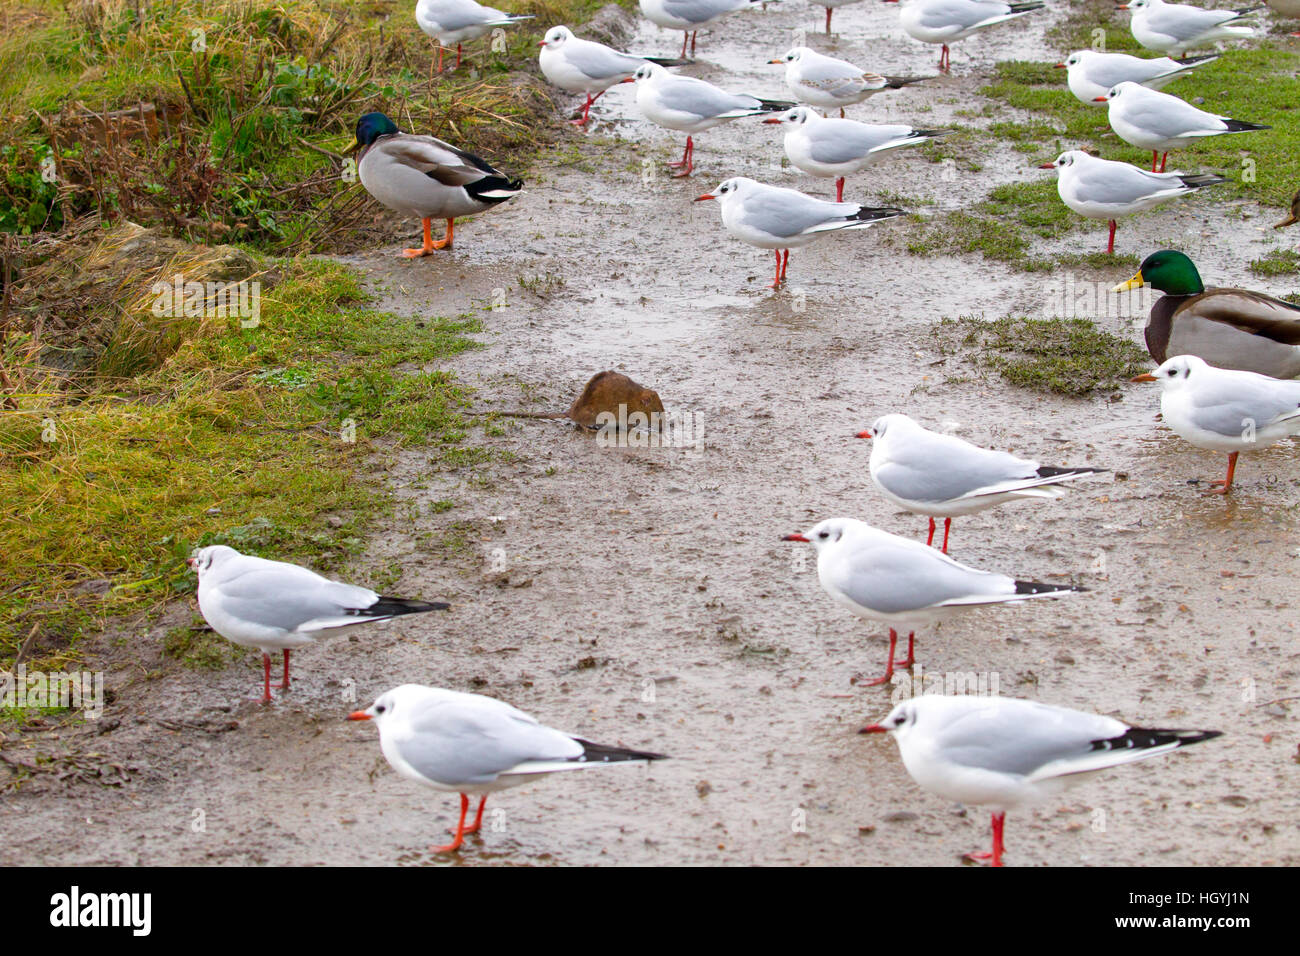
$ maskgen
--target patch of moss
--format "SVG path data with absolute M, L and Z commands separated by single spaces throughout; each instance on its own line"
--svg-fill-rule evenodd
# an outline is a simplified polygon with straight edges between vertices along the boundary
M 1127 340 L 1098 328 L 1092 321 L 1080 318 L 1033 318 L 1014 315 L 991 321 L 974 316 L 964 316 L 957 319 L 944 319 L 932 327 L 941 354 L 963 354 L 978 368 L 995 372 L 1011 385 L 1036 391 L 1079 397 L 1101 392 L 1112 392 L 1129 379 L 1149 369 L 1150 360 L 1145 351 Z
M 1265 276 L 1293 275 L 1300 272 L 1300 255 L 1289 249 L 1281 249 L 1271 251 L 1262 257 L 1251 261 L 1247 267 L 1253 274 Z

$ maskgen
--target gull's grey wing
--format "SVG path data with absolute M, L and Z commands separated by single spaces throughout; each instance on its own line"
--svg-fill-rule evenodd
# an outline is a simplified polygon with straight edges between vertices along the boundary
M 1183 186 L 1181 178 L 1175 174 L 1150 173 L 1126 163 L 1109 163 L 1105 164 L 1086 164 L 1074 175 L 1082 198 L 1094 202 L 1113 204 L 1129 204 L 1170 190 L 1177 191 Z
M 732 0 L 664 0 L 663 5 L 666 12 L 673 17 L 695 23 L 702 23 L 735 9 L 742 5 Z
M 962 29 L 969 29 L 989 20 L 1008 15 L 1011 11 L 1010 5 L 999 2 L 970 2 L 970 0 L 950 0 L 941 4 L 928 3 L 922 13 L 920 23 L 928 29 L 940 29 L 958 24 Z
M 718 116 L 738 110 L 752 109 L 761 105 L 759 100 L 751 96 L 727 92 L 704 81 L 689 77 L 674 76 L 661 84 L 658 91 L 660 103 L 666 108 L 706 118 Z
M 889 142 L 907 137 L 912 131 L 911 127 L 898 125 L 884 125 L 872 126 L 856 123 L 849 124 L 842 125 L 836 124 L 822 132 L 826 124 L 818 129 L 818 135 L 809 135 L 809 147 L 813 160 L 824 163 L 843 163 L 863 158 L 871 151 Z
M 1260 428 L 1281 416 L 1294 413 L 1300 406 L 1300 382 L 1286 381 L 1244 375 L 1226 380 L 1213 380 L 1210 386 L 1203 385 L 1191 391 L 1193 419 L 1198 426 L 1214 433 L 1226 436 L 1238 436 L 1250 427 Z
M 907 500 L 940 502 L 953 500 L 975 491 L 1010 481 L 1037 478 L 1038 462 L 1019 458 L 1007 452 L 980 448 L 953 436 L 919 430 L 906 432 L 906 441 L 890 441 L 888 448 L 888 460 L 874 471 L 873 477 L 891 493 Z
M 601 80 L 616 76 L 630 75 L 647 62 L 642 58 L 619 52 L 597 43 L 590 42 L 565 51 L 567 58 L 575 67 L 588 77 Z
M 1081 760 L 1093 752 L 1092 742 L 1121 736 L 1128 728 L 1121 722 L 1112 718 L 1049 706 L 1032 701 L 1001 698 L 981 698 L 980 703 L 944 714 L 944 719 L 935 731 L 934 743 L 936 755 L 949 763 L 1027 776 L 1057 761 Z
M 948 602 L 983 594 L 1014 593 L 1012 578 L 964 567 L 931 548 L 910 548 L 907 542 L 873 541 L 869 545 L 855 549 L 834 563 L 827 575 L 827 582 L 856 603 L 882 613 L 903 613 L 940 606 Z
M 1196 131 L 1221 129 L 1223 125 L 1222 120 L 1217 115 L 1205 112 L 1173 96 L 1151 90 L 1148 95 L 1137 94 L 1142 98 L 1126 105 L 1125 116 L 1129 122 L 1167 139 L 1183 136 Z
M 788 237 L 798 235 L 810 228 L 838 219 L 844 218 L 858 208 L 853 204 L 835 203 L 816 199 L 791 190 L 772 188 L 763 190 L 745 199 L 742 209 L 741 221 L 777 237 Z
M 584 747 L 568 735 L 542 725 L 534 718 L 505 703 L 476 695 L 462 694 L 453 699 L 420 702 L 418 714 L 407 719 L 410 733 L 394 741 L 401 756 L 424 776 L 448 786 L 490 783 L 500 774 L 526 761 L 563 760 L 581 755 Z
M 314 624 L 323 627 L 361 623 L 369 618 L 348 613 L 367 609 L 378 600 L 378 595 L 369 589 L 328 580 L 306 569 L 284 563 L 242 556 L 239 566 L 217 584 L 217 594 L 223 612 L 259 625 L 291 631 Z
M 1182 40 L 1191 39 L 1219 25 L 1239 17 L 1235 11 L 1202 9 L 1186 4 L 1180 4 L 1173 8 L 1167 7 L 1149 9 L 1146 18 L 1148 25 L 1158 32 Z

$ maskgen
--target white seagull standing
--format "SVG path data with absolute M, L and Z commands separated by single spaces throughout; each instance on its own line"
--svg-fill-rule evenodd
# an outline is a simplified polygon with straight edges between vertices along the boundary
M 1045 6 L 1044 2 L 1027 2 L 1005 3 L 998 0 L 902 0 L 899 23 L 909 35 L 924 42 L 942 44 L 939 69 L 947 72 L 950 68 L 950 55 L 949 44 L 965 38 L 979 31 L 1021 16 Z M 899 0 L 885 0 L 885 2 L 899 2 Z
M 1073 52 L 1064 62 L 1056 64 L 1056 69 L 1067 69 L 1067 85 L 1076 98 L 1086 104 L 1095 105 L 1115 86 L 1124 81 L 1136 82 L 1148 88 L 1158 90 L 1174 80 L 1187 75 L 1197 68 L 1218 59 L 1218 54 L 1174 60 L 1168 57 L 1144 58 L 1122 53 L 1111 53 L 1087 50 Z
M 690 40 L 690 52 L 693 57 L 696 49 L 696 34 L 699 29 L 712 24 L 731 13 L 741 10 L 764 7 L 766 2 L 777 2 L 777 0 L 638 0 L 641 14 L 660 27 L 672 30 L 682 30 L 684 34 L 681 57 L 687 56 L 687 41 Z
M 1217 368 L 1189 353 L 1168 358 L 1155 372 L 1134 377 L 1134 382 L 1157 382 L 1161 387 L 1161 411 L 1164 422 L 1185 440 L 1196 447 L 1229 453 L 1226 479 L 1212 482 L 1212 493 L 1227 494 L 1231 489 L 1238 455 L 1241 451 L 1261 449 L 1300 432 L 1300 381 L 1278 379 L 1252 372 Z M 1140 281 L 1131 280 L 1114 288 L 1118 292 L 1140 285 Z
M 1152 171 L 1156 171 L 1156 159 L 1160 157 L 1160 171 L 1163 172 L 1168 150 L 1189 145 L 1209 136 L 1271 129 L 1271 126 L 1255 124 L 1210 113 L 1199 109 L 1172 95 L 1150 89 L 1130 81 L 1119 83 L 1097 101 L 1108 101 L 1108 117 L 1111 127 L 1120 138 L 1134 146 L 1153 150 Z
M 356 626 L 384 621 L 400 615 L 448 609 L 450 604 L 383 596 L 367 588 L 332 581 L 294 564 L 244 555 L 229 546 L 217 545 L 199 549 L 186 563 L 198 574 L 198 604 L 203 617 L 219 635 L 238 645 L 262 651 L 264 670 L 264 701 L 270 702 L 270 651 L 283 650 L 283 683 L 275 686 L 288 690 L 290 682 L 290 651 L 313 643 L 320 636 L 338 634 Z
M 540 724 L 535 718 L 503 702 L 484 696 L 405 683 L 383 694 L 369 708 L 349 714 L 348 720 L 375 720 L 384 757 L 400 775 L 440 791 L 460 793 L 461 808 L 452 844 L 430 848 L 435 852 L 451 852 L 461 847 L 465 835 L 479 831 L 488 794 L 533 782 L 554 773 L 665 759 L 665 755 L 597 744 Z M 465 826 L 470 794 L 482 794 L 473 825 Z
M 861 729 L 860 733 L 892 733 L 905 768 L 917 784 L 951 802 L 992 806 L 992 852 L 966 854 L 968 859 L 991 859 L 992 866 L 1002 866 L 1004 822 L 1007 811 L 1055 796 L 1104 769 L 1149 758 L 1220 736 L 1220 731 L 1137 728 L 1113 718 L 1015 698 L 935 695 L 926 694 L 899 703 L 884 720 Z
M 1058 194 L 1065 205 L 1078 214 L 1095 220 L 1109 220 L 1109 236 L 1107 253 L 1113 253 L 1117 217 L 1130 215 L 1205 187 L 1228 182 L 1226 178 L 1212 174 L 1189 175 L 1177 171 L 1165 172 L 1149 172 L 1126 163 L 1101 159 L 1080 150 L 1070 150 L 1061 154 L 1055 161 L 1042 164 L 1040 168 L 1058 170 Z
M 945 619 L 975 607 L 1018 602 L 1041 597 L 1057 597 L 1087 590 L 1078 586 L 1046 584 L 978 570 L 959 563 L 932 547 L 893 535 L 851 518 L 835 518 L 822 521 L 805 534 L 787 534 L 782 540 L 812 544 L 817 553 L 818 580 L 834 601 L 860 617 L 888 624 L 890 645 L 886 672 L 870 686 L 891 681 L 898 637 L 896 627 L 909 629 L 908 655 L 898 667 L 909 667 L 915 662 L 914 647 L 915 628 Z
M 831 31 L 832 14 L 834 9 L 854 3 L 860 2 L 860 0 L 815 0 L 815 4 L 826 7 L 826 33 L 829 35 Z
M 769 64 L 785 64 L 785 82 L 798 101 L 824 109 L 838 108 L 843 118 L 845 106 L 860 102 L 873 94 L 886 89 L 896 90 L 928 78 L 924 77 L 890 77 L 863 70 L 849 62 L 821 54 L 806 47 L 795 47 L 780 58 L 771 60 Z
M 444 47 L 455 43 L 457 55 L 455 69 L 460 67 L 462 42 L 479 38 L 491 32 L 495 27 L 511 25 L 523 20 L 535 19 L 533 15 L 514 15 L 494 8 L 483 6 L 472 0 L 418 0 L 415 10 L 415 17 L 420 28 L 438 43 L 437 71 L 442 72 L 442 56 Z
M 1009 501 L 1027 498 L 1056 499 L 1065 493 L 1058 485 L 1084 476 L 1104 472 L 1097 468 L 1040 466 L 1037 461 L 1019 458 L 1006 452 L 982 448 L 954 436 L 928 430 L 904 414 L 890 414 L 877 419 L 870 428 L 858 433 L 856 437 L 873 439 L 869 468 L 873 481 L 890 501 L 909 512 L 929 517 L 929 535 L 926 545 L 932 545 L 936 529 L 935 517 L 945 518 L 942 550 L 946 555 L 952 517 L 977 513 Z
M 699 196 L 695 201 L 716 200 L 720 203 L 723 226 L 735 237 L 760 248 L 774 249 L 776 257 L 776 274 L 771 288 L 777 288 L 784 282 L 790 249 L 801 247 L 830 232 L 865 229 L 882 220 L 906 215 L 905 211 L 892 207 L 871 207 L 853 203 L 831 202 L 814 198 L 792 189 L 771 186 L 743 177 L 735 177 L 720 184 L 714 192 Z
M 1131 0 L 1117 9 L 1131 11 L 1131 33 L 1143 47 L 1179 58 L 1188 50 L 1205 47 L 1219 40 L 1239 39 L 1255 36 L 1252 26 L 1241 24 L 1241 20 L 1261 8 L 1260 6 L 1239 10 L 1210 10 L 1188 4 L 1168 3 L 1163 0 Z
M 920 144 L 952 132 L 940 129 L 919 129 L 904 125 L 872 125 L 846 119 L 824 118 L 808 107 L 796 107 L 779 116 L 766 118 L 764 124 L 785 125 L 784 149 L 791 163 L 801 170 L 815 176 L 836 179 L 836 202 L 842 202 L 846 176 L 868 167 L 900 147 Z
M 693 135 L 738 118 L 760 115 L 788 110 L 795 104 L 789 102 L 764 100 L 751 95 L 730 93 L 697 78 L 672 74 L 659 64 L 645 63 L 635 71 L 637 105 L 646 118 L 662 127 L 688 133 L 682 161 L 668 164 L 681 169 L 677 177 L 689 176 L 693 169 Z
M 540 42 L 539 64 L 543 74 L 550 83 L 567 91 L 587 95 L 580 118 L 569 121 L 575 125 L 586 126 L 593 102 L 612 86 L 631 80 L 634 73 L 647 62 L 679 66 L 686 61 L 654 57 L 643 57 L 621 52 L 599 43 L 576 37 L 566 26 L 555 26 L 548 31 Z

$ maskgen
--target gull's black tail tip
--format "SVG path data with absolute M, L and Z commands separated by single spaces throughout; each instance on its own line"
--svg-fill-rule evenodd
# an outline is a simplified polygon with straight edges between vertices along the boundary
M 1090 589 L 1076 585 L 1059 585 L 1027 580 L 1015 580 L 1016 595 L 1034 595 L 1065 592 L 1085 592 Z
M 1221 736 L 1223 732 L 1211 730 L 1160 729 L 1135 727 L 1116 737 L 1091 741 L 1092 750 L 1143 750 L 1174 744 L 1178 747 L 1188 746 Z
M 882 207 L 860 206 L 857 212 L 847 217 L 848 220 L 877 221 L 907 215 L 907 211 L 894 207 Z
M 1043 2 L 1021 2 L 1019 3 L 1013 3 L 1009 4 L 1011 11 L 1015 13 L 1024 12 L 1043 8 L 1047 5 Z
M 1228 132 L 1256 131 L 1272 129 L 1269 125 L 1256 124 L 1244 121 L 1233 119 L 1226 119 L 1225 123 Z
M 784 112 L 794 108 L 797 104 L 791 101 L 773 101 L 759 98 L 760 111 L 767 112 Z
M 1042 478 L 1063 477 L 1072 477 L 1078 475 L 1107 473 L 1107 469 L 1084 467 L 1066 467 L 1045 466 L 1038 468 L 1037 475 Z
M 375 603 L 362 612 L 365 616 L 396 616 L 408 614 L 450 609 L 450 604 L 445 602 L 431 602 L 387 596 L 381 596 Z
M 582 754 L 572 759 L 577 762 L 593 763 L 598 762 L 608 762 L 649 761 L 665 759 L 669 759 L 668 755 L 593 743 L 581 738 L 573 738 L 584 748 Z

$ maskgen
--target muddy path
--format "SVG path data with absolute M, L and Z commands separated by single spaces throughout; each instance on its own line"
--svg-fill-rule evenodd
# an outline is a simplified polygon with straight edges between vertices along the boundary
M 402 501 L 366 560 L 404 565 L 396 591 L 453 601 L 451 614 L 326 643 L 297 656 L 299 685 L 269 709 L 247 702 L 260 676 L 252 661 L 220 673 L 118 668 L 110 731 L 61 731 L 30 742 L 46 752 L 92 753 L 128 768 L 128 785 L 31 785 L 0 800 L 0 862 L 349 864 L 951 864 L 988 841 L 986 813 L 949 805 L 912 784 L 891 741 L 854 732 L 890 709 L 891 689 L 859 687 L 884 666 L 883 634 L 833 607 L 818 586 L 812 556 L 777 540 L 826 516 L 851 514 L 898 534 L 922 535 L 925 520 L 896 512 L 871 487 L 867 443 L 850 437 L 881 414 L 895 410 L 1052 464 L 1092 464 L 1115 472 L 1045 506 L 1027 503 L 956 521 L 951 552 L 967 564 L 1094 588 L 1075 599 L 976 613 L 918 637 L 926 675 L 973 675 L 1003 693 L 1120 715 L 1137 724 L 1218 727 L 1226 737 L 1185 754 L 1120 769 L 1009 821 L 1010 865 L 1300 863 L 1296 704 L 1268 702 L 1300 693 L 1295 586 L 1300 465 L 1289 442 L 1243 460 L 1232 501 L 1200 494 L 1222 458 L 1188 447 L 1156 422 L 1157 396 L 1134 384 L 1115 397 L 1074 400 L 1019 391 L 935 351 L 929 326 L 945 315 L 1053 314 L 1067 276 L 1017 273 L 975 257 L 917 259 L 901 251 L 902 223 L 830 239 L 792 254 L 787 292 L 768 291 L 770 256 L 726 238 L 714 205 L 690 200 L 737 172 L 827 195 L 833 187 L 779 168 L 779 133 L 744 122 L 699 137 L 695 178 L 675 182 L 659 172 L 681 141 L 632 119 L 630 86 L 598 103 L 599 124 L 575 148 L 580 162 L 545 166 L 518 201 L 462 227 L 452 254 L 412 264 L 393 257 L 410 224 L 395 224 L 392 245 L 346 259 L 366 272 L 388 310 L 425 315 L 480 314 L 483 347 L 451 363 L 481 410 L 561 411 L 595 371 L 613 367 L 660 391 L 670 412 L 690 413 L 703 431 L 703 448 L 609 448 L 555 420 L 508 417 L 472 430 L 471 441 L 498 453 L 488 466 L 436 473 L 418 451 L 374 456 Z M 454 800 L 402 781 L 382 762 L 373 729 L 340 718 L 389 687 L 408 680 L 492 694 L 586 737 L 669 752 L 673 761 L 558 779 L 494 798 L 488 831 L 449 861 L 426 852 L 452 819 Z M 974 92 L 999 58 L 1048 59 L 1043 18 L 955 47 L 953 76 L 851 109 L 850 116 L 940 125 L 985 102 Z M 1170 206 L 1124 224 L 1120 248 L 1136 252 L 1178 239 L 1207 273 L 1243 276 L 1245 262 L 1282 241 L 1262 228 L 1271 213 L 1226 216 L 1221 205 Z M 783 94 L 780 69 L 764 62 L 787 49 L 793 30 L 821 22 L 822 7 L 792 6 L 734 20 L 703 37 L 696 74 L 771 97 Z M 961 207 L 999 183 L 1042 175 L 1010 148 L 960 180 L 919 157 L 897 157 L 848 185 L 850 198 L 890 191 L 933 201 L 922 212 Z M 928 72 L 938 54 L 903 37 L 892 8 L 866 3 L 837 10 L 838 54 L 883 72 Z M 641 24 L 630 47 L 669 52 L 681 38 Z M 179 605 L 172 617 L 131 638 L 139 649 L 190 612 Z M 1078 290 L 1129 275 L 1083 270 L 1070 278 Z M 1098 320 L 1139 339 L 1141 321 L 1107 316 Z M 1105 241 L 1092 229 L 1069 242 Z

